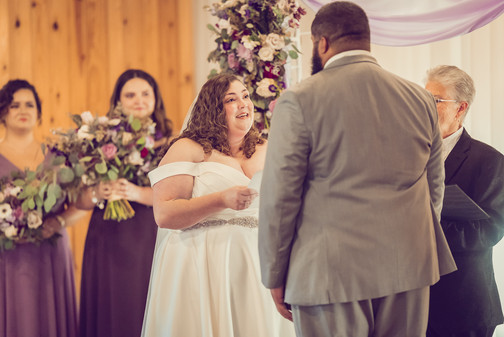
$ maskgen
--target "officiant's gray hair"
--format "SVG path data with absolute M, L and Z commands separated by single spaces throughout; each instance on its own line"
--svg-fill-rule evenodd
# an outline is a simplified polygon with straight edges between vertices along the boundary
M 464 119 L 474 99 L 476 91 L 473 80 L 466 72 L 455 66 L 451 65 L 440 65 L 427 70 L 427 75 L 426 82 L 438 82 L 448 91 L 450 96 L 449 99 L 453 99 L 459 102 L 467 102 L 468 106 L 463 117 Z
M 313 21 L 311 27 L 311 34 L 316 38 L 325 37 L 330 44 L 342 39 L 346 41 L 370 41 L 370 31 L 368 18 L 364 10 L 354 3 L 345 1 L 336 1 L 327 4 L 320 8 Z

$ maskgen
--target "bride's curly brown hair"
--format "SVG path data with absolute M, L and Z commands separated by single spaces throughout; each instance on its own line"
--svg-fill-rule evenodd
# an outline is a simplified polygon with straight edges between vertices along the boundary
M 229 88 L 231 83 L 235 81 L 240 81 L 236 76 L 229 74 L 219 74 L 206 82 L 203 86 L 193 107 L 189 121 L 187 126 L 180 136 L 172 140 L 168 148 L 179 139 L 184 138 L 188 138 L 198 143 L 203 147 L 204 153 L 208 155 L 214 149 L 231 157 L 231 152 L 228 140 L 228 129 L 224 107 L 224 101 L 225 95 Z M 255 152 L 255 148 L 257 144 L 263 144 L 264 141 L 254 124 L 246 135 L 240 148 L 246 158 L 250 158 Z

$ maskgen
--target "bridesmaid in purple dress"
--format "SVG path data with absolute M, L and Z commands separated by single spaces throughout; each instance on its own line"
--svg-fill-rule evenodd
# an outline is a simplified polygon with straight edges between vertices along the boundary
M 114 184 L 100 184 L 83 192 L 78 200 L 78 206 L 84 209 L 93 209 L 85 244 L 82 273 L 79 331 L 80 337 L 140 337 L 142 325 L 157 231 L 152 209 L 152 188 L 138 186 L 124 179 L 120 179 Z M 156 124 L 157 142 L 158 147 L 166 143 L 172 132 L 171 121 L 167 118 L 163 102 L 157 83 L 149 74 L 140 70 L 131 69 L 126 71 L 118 78 L 111 98 L 109 114 L 120 101 L 125 113 L 140 117 L 150 116 Z M 113 194 L 129 200 L 135 212 L 135 217 L 118 222 L 114 220 L 103 220 L 104 210 L 96 207 L 96 202 L 101 199 L 106 199 Z
M 0 336 L 13 337 L 31 337 L 35 336 L 52 337 L 73 337 L 77 335 L 77 327 L 76 304 L 72 257 L 67 233 L 63 226 L 67 223 L 74 223 L 84 213 L 71 207 L 59 217 L 48 217 L 43 224 L 44 237 L 49 237 L 58 231 L 61 236 L 53 245 L 46 241 L 38 245 L 31 243 L 18 244 L 15 249 L 0 252 Z M 13 171 L 27 168 L 34 170 L 44 159 L 40 144 L 35 140 L 34 130 L 41 117 L 41 104 L 35 88 L 25 80 L 11 80 L 0 90 L 0 120 L 5 128 L 5 137 L 0 140 L 0 177 L 8 176 Z

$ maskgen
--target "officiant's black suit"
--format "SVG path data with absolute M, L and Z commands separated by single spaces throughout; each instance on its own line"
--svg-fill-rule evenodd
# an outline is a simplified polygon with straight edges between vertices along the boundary
M 503 316 L 495 279 L 492 258 L 493 248 L 504 235 L 504 156 L 492 147 L 474 139 L 464 130 L 459 140 L 445 161 L 445 185 L 456 184 L 490 215 L 490 219 L 474 221 L 457 221 L 442 219 L 441 223 L 458 268 L 455 272 L 441 277 L 440 281 L 431 287 L 429 327 L 442 336 L 450 336 L 455 333 L 489 327 L 493 327 L 503 322 Z

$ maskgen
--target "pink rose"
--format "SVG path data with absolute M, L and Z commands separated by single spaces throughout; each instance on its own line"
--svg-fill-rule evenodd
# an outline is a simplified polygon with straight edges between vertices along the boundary
M 236 54 L 232 53 L 228 55 L 228 63 L 230 68 L 234 70 L 238 69 L 239 67 L 239 62 L 240 61 L 236 60 L 235 55 Z
M 113 144 L 111 143 L 109 143 L 102 146 L 101 149 L 104 155 L 107 160 L 113 159 L 116 155 L 117 151 L 117 147 Z
M 239 58 L 244 59 L 247 61 L 253 60 L 252 59 L 252 51 L 246 48 L 243 44 L 239 44 L 237 48 L 237 54 Z

